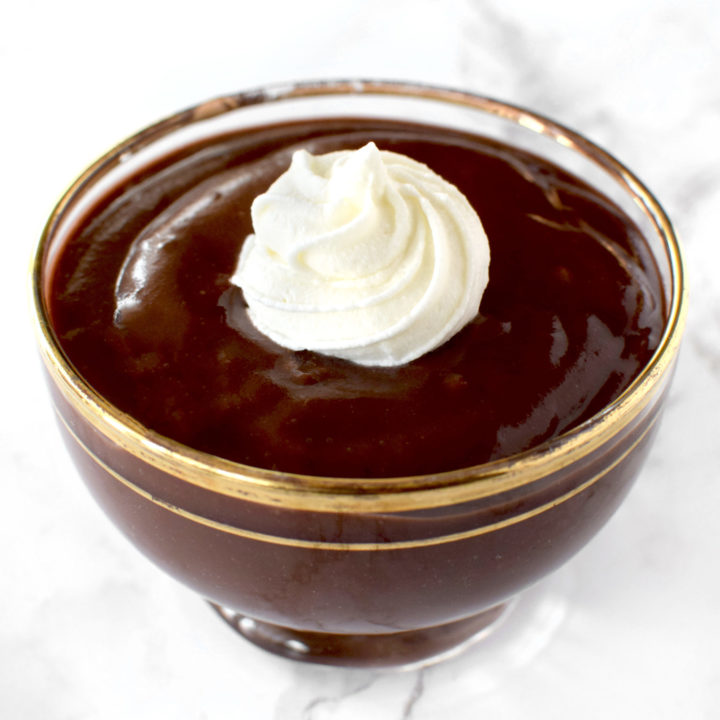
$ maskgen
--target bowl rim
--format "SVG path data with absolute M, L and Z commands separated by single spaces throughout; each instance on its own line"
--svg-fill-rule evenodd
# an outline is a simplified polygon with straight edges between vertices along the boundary
M 524 487 L 571 464 L 600 447 L 648 407 L 660 380 L 671 368 L 678 351 L 687 311 L 687 292 L 683 260 L 677 236 L 666 213 L 649 189 L 614 156 L 572 129 L 524 107 L 463 90 L 411 82 L 357 79 L 312 81 L 269 85 L 217 97 L 176 113 L 147 127 L 110 149 L 84 171 L 65 192 L 47 220 L 31 266 L 31 285 L 36 331 L 43 364 L 64 398 L 94 429 L 132 455 L 181 480 L 214 493 L 269 504 L 309 509 L 366 511 L 428 508 L 492 496 Z M 152 431 L 104 399 L 77 372 L 60 347 L 49 320 L 49 315 L 43 296 L 43 263 L 54 232 L 74 198 L 120 163 L 127 152 L 135 152 L 180 128 L 249 106 L 301 98 L 329 97 L 335 95 L 390 95 L 464 106 L 507 120 L 580 153 L 601 168 L 633 196 L 662 239 L 668 258 L 672 286 L 665 329 L 653 357 L 622 394 L 596 415 L 563 434 L 523 452 L 478 465 L 431 474 L 381 478 L 349 478 L 295 474 L 249 466 L 202 452 Z

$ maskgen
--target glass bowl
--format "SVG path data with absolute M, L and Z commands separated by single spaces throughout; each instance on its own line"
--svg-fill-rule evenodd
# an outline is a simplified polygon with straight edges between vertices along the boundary
M 72 185 L 51 215 L 40 242 L 32 272 L 40 348 L 61 432 L 86 485 L 112 521 L 140 551 L 165 571 L 209 600 L 226 621 L 255 644 L 289 658 L 332 664 L 364 666 L 403 665 L 436 658 L 480 635 L 501 615 L 512 598 L 569 559 L 603 526 L 625 497 L 652 443 L 678 351 L 686 306 L 681 256 L 673 229 L 661 207 L 639 180 L 617 160 L 579 134 L 532 112 L 484 97 L 448 89 L 388 82 L 340 81 L 275 86 L 211 100 L 175 115 L 138 133 L 103 156 Z M 151 431 L 109 403 L 80 377 L 58 344 L 48 312 L 48 280 L 59 247 L 96 202 L 131 175 L 170 152 L 217 134 L 291 118 L 379 117 L 450 127 L 503 140 L 547 158 L 597 187 L 629 214 L 645 235 L 662 279 L 667 314 L 661 342 L 651 361 L 619 397 L 583 425 L 529 451 L 487 464 L 423 476 L 371 479 L 302 476 L 249 467 L 199 452 Z

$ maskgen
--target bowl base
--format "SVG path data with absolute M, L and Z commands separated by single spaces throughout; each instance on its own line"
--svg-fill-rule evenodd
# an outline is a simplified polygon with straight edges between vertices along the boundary
M 328 665 L 351 667 L 404 667 L 430 664 L 461 652 L 469 645 L 486 636 L 501 620 L 511 603 L 500 604 L 471 617 L 445 624 L 422 629 L 384 634 L 337 634 L 301 631 L 256 620 L 214 603 L 210 602 L 211 607 L 234 629 L 249 641 L 266 650 L 289 659 Z

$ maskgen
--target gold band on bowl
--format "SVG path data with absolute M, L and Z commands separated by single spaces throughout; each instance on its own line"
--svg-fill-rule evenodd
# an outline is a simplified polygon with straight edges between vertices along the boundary
M 675 232 L 664 210 L 643 183 L 614 157 L 574 131 L 526 109 L 470 93 L 414 84 L 371 81 L 336 81 L 277 86 L 214 99 L 154 124 L 109 151 L 76 180 L 56 206 L 43 232 L 32 268 L 32 285 L 41 354 L 51 379 L 67 402 L 89 425 L 111 442 L 144 462 L 185 482 L 220 494 L 266 504 L 326 511 L 371 512 L 416 509 L 448 505 L 495 495 L 526 486 L 582 459 L 605 444 L 637 418 L 663 388 L 678 351 L 685 320 L 687 302 L 682 257 Z M 127 152 L 134 152 L 183 127 L 244 107 L 296 98 L 365 94 L 415 98 L 463 106 L 495 116 L 548 138 L 580 154 L 603 170 L 631 195 L 664 243 L 672 286 L 667 308 L 667 321 L 660 343 L 649 363 L 622 394 L 601 413 L 572 430 L 529 451 L 489 463 L 448 472 L 410 477 L 366 479 L 307 476 L 251 467 L 197 451 L 146 428 L 99 395 L 79 375 L 61 349 L 50 324 L 48 310 L 43 297 L 43 268 L 52 235 L 76 196 L 117 166 Z
M 343 542 L 301 539 L 261 533 L 214 520 L 192 512 L 154 496 L 112 468 L 87 446 L 58 412 L 58 418 L 68 433 L 95 465 L 131 491 L 142 497 L 147 501 L 187 520 L 218 531 L 261 542 L 298 548 L 340 551 L 363 551 L 370 552 L 408 549 L 438 545 L 465 540 L 494 532 L 530 519 L 561 505 L 587 490 L 622 463 L 645 439 L 652 430 L 657 420 L 657 414 L 637 438 L 611 462 L 599 471 L 568 491 L 539 506 L 505 519 L 463 531 L 421 539 L 375 542 Z

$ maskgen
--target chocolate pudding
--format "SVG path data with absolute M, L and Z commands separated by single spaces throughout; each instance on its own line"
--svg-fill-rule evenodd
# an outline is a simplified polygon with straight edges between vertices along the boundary
M 576 133 L 526 111 L 485 98 L 443 89 L 370 82 L 299 84 L 210 100 L 144 129 L 102 158 L 71 187 L 52 215 L 39 246 L 33 278 L 42 354 L 61 431 L 84 482 L 112 521 L 152 562 L 214 604 L 225 620 L 254 643 L 287 657 L 330 664 L 378 666 L 425 662 L 485 634 L 513 597 L 567 561 L 598 532 L 626 496 L 652 443 L 671 379 L 684 319 L 684 283 L 679 247 L 663 209 L 630 171 Z M 377 148 L 423 163 L 462 192 L 483 222 L 462 237 L 466 263 L 453 265 L 428 295 L 445 309 L 458 294 L 466 301 L 452 332 L 407 353 L 406 337 L 387 368 L 367 361 L 377 333 L 350 360 L 280 347 L 255 328 L 257 297 L 283 298 L 287 286 L 280 271 L 247 272 L 244 258 L 277 235 L 255 221 L 272 184 L 275 194 L 297 148 L 319 157 L 336 150 L 365 149 L 371 141 Z M 374 227 L 386 228 L 387 209 L 401 208 L 381 183 L 370 188 Z M 483 243 L 481 283 L 472 260 L 480 233 L 490 242 L 489 280 L 474 315 L 488 263 Z M 336 195 L 346 207 L 364 191 L 364 166 Z M 441 206 L 442 191 L 429 182 L 416 188 L 426 207 Z M 407 294 L 388 312 L 392 329 L 403 326 Z M 537 150 L 543 158 L 479 134 L 485 130 Z M 373 231 L 362 238 L 384 259 L 384 236 Z M 315 337 L 335 343 L 336 315 Z M 545 157 L 569 163 L 584 179 L 569 174 Z M 335 254 L 307 259 L 311 267 L 339 259 Z M 324 209 L 327 192 L 303 195 Z M 275 213 L 280 225 L 297 230 L 287 213 Z M 309 347 L 312 321 L 296 335 Z M 312 290 L 289 310 L 305 312 Z M 605 196 L 611 192 L 639 226 Z M 398 278 L 394 266 L 383 266 L 382 277 Z M 420 329 L 434 331 L 438 311 Z M 275 283 L 265 297 L 259 279 Z M 354 267 L 330 277 L 353 278 Z
M 571 429 L 594 415 L 621 393 L 648 361 L 658 343 L 664 319 L 659 280 L 639 231 L 620 209 L 589 186 L 543 159 L 492 141 L 436 127 L 363 119 L 333 120 L 281 124 L 216 138 L 163 160 L 113 191 L 78 228 L 62 250 L 52 279 L 52 322 L 64 350 L 81 375 L 103 396 L 151 429 L 194 448 L 252 466 L 297 473 L 343 477 L 391 477 L 457 469 L 520 452 Z M 247 321 L 231 327 L 226 319 L 229 304 L 243 302 L 241 291 L 229 284 L 242 242 L 252 232 L 249 205 L 288 165 L 292 151 L 302 146 L 314 154 L 359 147 L 368 142 L 423 162 L 462 191 L 482 219 L 491 247 L 490 279 L 476 318 L 442 347 L 398 368 L 367 367 L 308 351 L 287 351 L 262 335 Z M 130 295 L 135 302 L 123 308 L 120 299 Z

